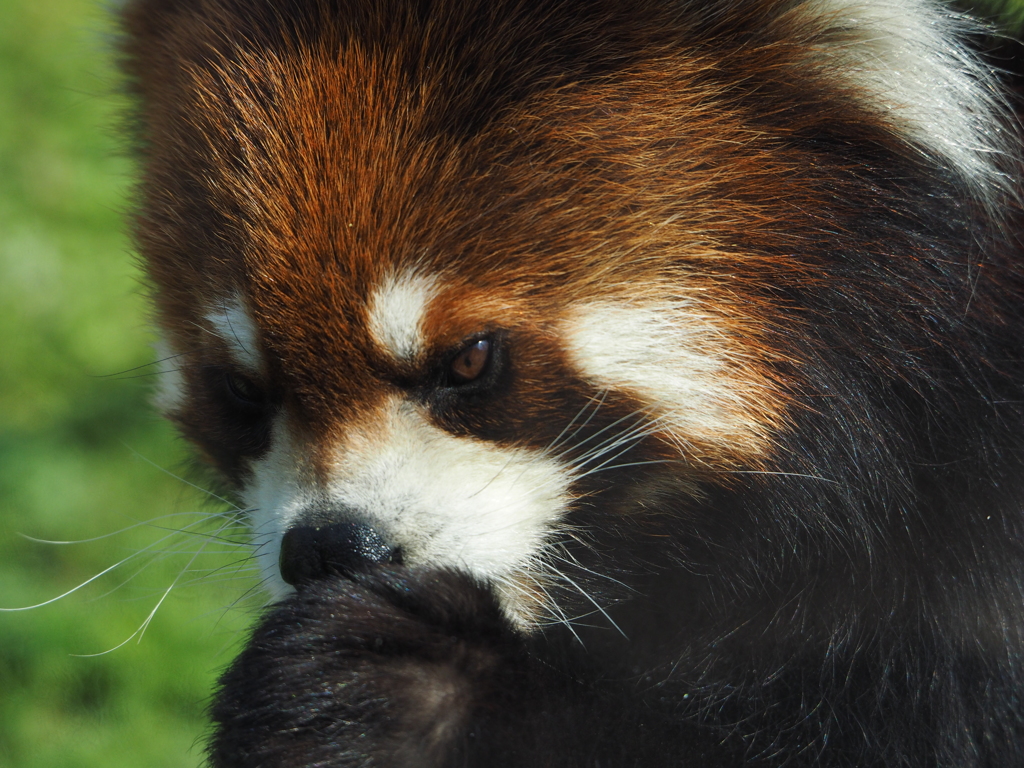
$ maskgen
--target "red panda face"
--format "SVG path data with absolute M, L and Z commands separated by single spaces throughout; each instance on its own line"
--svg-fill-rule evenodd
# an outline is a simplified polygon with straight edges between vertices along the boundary
M 424 260 L 404 270 L 401 262 L 362 281 L 363 291 L 318 289 L 315 298 L 280 282 L 282 275 L 249 278 L 249 289 L 210 299 L 193 324 L 202 330 L 200 361 L 183 367 L 178 382 L 171 378 L 161 397 L 173 417 L 237 485 L 262 547 L 258 550 L 271 584 L 294 581 L 280 546 L 291 528 L 357 525 L 388 561 L 461 569 L 496 584 L 510 613 L 525 621 L 549 608 L 534 602 L 557 570 L 548 551 L 573 535 L 571 511 L 587 494 L 615 498 L 601 476 L 629 467 L 633 476 L 676 476 L 680 462 L 694 462 L 693 477 L 709 467 L 752 466 L 764 452 L 772 387 L 758 384 L 756 364 L 729 353 L 727 330 L 717 325 L 697 297 L 608 295 L 578 299 L 560 307 L 556 296 L 490 278 L 487 264 L 466 283 Z M 729 387 L 718 381 L 730 370 L 750 376 Z M 291 325 L 313 317 L 310 330 Z M 172 347 L 177 360 L 191 356 Z
M 914 25 L 904 54 L 878 40 L 901 19 L 872 8 L 855 20 L 836 2 L 733 7 L 730 19 L 646 3 L 573 10 L 554 3 L 541 21 L 511 7 L 488 21 L 472 3 L 425 15 L 402 4 L 350 17 L 315 3 L 286 19 L 264 9 L 241 15 L 230 6 L 138 3 L 128 14 L 133 72 L 140 95 L 143 169 L 137 236 L 152 278 L 167 367 L 159 402 L 250 509 L 258 556 L 275 594 L 322 568 L 349 569 L 348 560 L 455 568 L 494 584 L 508 613 L 526 624 L 560 612 L 549 596 L 568 548 L 593 535 L 580 521 L 595 511 L 640 533 L 665 511 L 685 530 L 708 488 L 728 488 L 747 475 L 829 477 L 829 471 L 789 446 L 795 424 L 834 396 L 815 366 L 840 346 L 805 329 L 853 314 L 865 290 L 876 307 L 899 306 L 931 248 L 903 180 L 923 178 L 932 200 L 947 199 L 943 181 L 920 172 L 919 144 L 956 174 L 978 179 L 985 147 L 972 151 L 956 132 L 976 138 L 965 120 L 949 118 L 947 135 L 936 139 L 927 123 L 967 92 L 980 117 L 991 107 L 949 66 L 948 83 L 922 95 L 886 68 L 902 56 L 920 68 L 930 33 Z M 750 48 L 732 34 L 767 18 L 763 44 Z M 471 30 L 495 24 L 477 43 Z
M 1020 264 L 1020 140 L 1004 113 L 993 72 L 965 46 L 969 23 L 925 0 L 130 0 L 124 14 L 126 67 L 139 107 L 134 119 L 141 172 L 134 234 L 151 280 L 164 367 L 158 402 L 247 509 L 264 579 L 278 599 L 224 678 L 211 714 L 217 727 L 209 758 L 219 768 L 325 765 L 961 766 L 1021 764 L 1024 441 L 1024 278 Z
M 312 39 L 258 51 L 212 39 L 210 27 L 181 26 L 163 44 L 187 50 L 170 81 L 154 74 L 153 126 L 162 135 L 147 160 L 153 178 L 139 230 L 157 288 L 158 319 L 171 369 L 159 397 L 162 406 L 237 489 L 251 515 L 266 578 L 281 593 L 281 543 L 290 528 L 344 524 L 365 532 L 385 560 L 462 569 L 496 584 L 510 613 L 524 619 L 554 609 L 536 602 L 552 580 L 559 546 L 576 535 L 572 512 L 581 505 L 609 505 L 627 519 L 636 512 L 607 481 L 618 472 L 684 489 L 715 470 L 759 468 L 770 454 L 772 434 L 785 424 L 785 402 L 765 299 L 749 289 L 767 262 L 781 275 L 799 276 L 807 267 L 779 250 L 809 221 L 786 221 L 784 239 L 775 232 L 796 204 L 813 208 L 814 184 L 788 170 L 808 161 L 793 150 L 768 154 L 775 139 L 758 135 L 741 108 L 706 109 L 705 60 L 638 61 L 619 79 L 529 83 L 518 103 L 482 109 L 439 69 L 413 84 L 403 70 L 416 49 L 379 50 L 328 26 Z

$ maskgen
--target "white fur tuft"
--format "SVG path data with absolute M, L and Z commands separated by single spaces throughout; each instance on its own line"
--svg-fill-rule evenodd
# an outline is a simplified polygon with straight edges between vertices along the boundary
M 564 330 L 571 359 L 584 376 L 602 388 L 629 393 L 648 405 L 651 412 L 682 445 L 698 443 L 717 445 L 725 450 L 757 455 L 761 451 L 763 425 L 751 416 L 750 396 L 753 385 L 739 376 L 730 353 L 725 332 L 696 304 L 680 300 L 661 302 L 605 301 L 582 304 L 572 309 Z
M 216 333 L 224 340 L 236 362 L 250 372 L 257 373 L 261 370 L 257 326 L 239 295 L 235 295 L 222 301 L 206 318 Z
M 1006 191 L 1012 182 L 1000 172 L 998 158 L 1008 146 L 995 74 L 965 45 L 964 36 L 977 28 L 971 21 L 929 0 L 807 0 L 794 9 L 800 20 L 824 30 L 824 39 L 816 43 L 815 65 L 826 69 L 829 76 L 844 78 L 853 89 L 863 94 L 864 101 L 911 142 L 959 174 L 986 201 L 999 189 Z
M 160 336 L 153 345 L 156 356 L 155 368 L 157 372 L 156 387 L 153 397 L 153 403 L 163 414 L 168 415 L 180 411 L 186 402 L 185 380 L 180 368 L 184 363 L 184 357 L 173 349 L 165 337 Z
M 369 301 L 369 328 L 376 342 L 396 360 L 412 360 L 422 351 L 424 343 L 421 326 L 430 301 L 436 293 L 436 279 L 412 271 L 388 279 L 378 288 Z

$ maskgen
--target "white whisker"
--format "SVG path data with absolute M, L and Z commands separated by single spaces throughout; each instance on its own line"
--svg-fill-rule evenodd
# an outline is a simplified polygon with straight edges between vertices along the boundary
M 136 451 L 126 444 L 123 445 L 135 456 L 163 473 L 184 484 L 194 489 L 231 507 L 234 512 L 242 512 L 242 509 L 228 500 L 204 488 L 185 479 L 154 462 Z
M 189 517 L 202 516 L 204 521 L 211 518 L 228 516 L 237 514 L 236 512 L 216 513 L 188 512 L 178 512 L 155 517 L 149 520 L 139 521 L 133 524 L 112 532 L 89 538 L 74 540 L 51 540 L 37 538 L 20 532 L 17 535 L 31 542 L 50 545 L 69 545 L 90 543 L 114 537 L 141 527 L 150 527 L 162 530 L 174 531 L 179 529 L 153 525 L 154 521 L 178 517 Z
M 106 651 L 94 654 L 72 654 L 76 656 L 87 657 L 95 657 L 105 655 L 118 649 L 137 636 L 140 643 L 154 617 L 180 580 L 203 551 L 202 546 L 190 559 L 186 565 L 164 591 L 162 595 L 137 630 L 124 641 L 116 646 Z

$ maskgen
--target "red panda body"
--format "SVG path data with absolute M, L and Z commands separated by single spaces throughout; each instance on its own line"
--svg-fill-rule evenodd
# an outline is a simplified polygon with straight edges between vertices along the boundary
M 256 556 L 280 601 L 221 682 L 210 754 L 213 766 L 1022 766 L 1024 758 L 1024 293 L 1019 256 L 1018 143 L 990 72 L 963 45 L 970 25 L 923 0 L 512 2 L 133 0 L 125 11 L 125 64 L 139 102 L 135 121 L 142 174 L 134 233 L 151 278 L 165 364 L 159 402 L 250 511 Z

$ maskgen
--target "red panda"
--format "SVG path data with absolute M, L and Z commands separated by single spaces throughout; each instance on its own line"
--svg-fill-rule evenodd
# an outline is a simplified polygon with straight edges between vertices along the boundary
M 1019 139 L 994 71 L 969 50 L 970 21 L 925 0 L 129 0 L 123 12 L 123 61 L 137 105 L 132 119 L 140 171 L 133 232 L 150 280 L 164 361 L 158 403 L 249 511 L 256 557 L 276 602 L 216 692 L 209 757 L 215 766 L 767 766 L 1008 768 L 1024 765 L 1024 292 L 1020 260 Z

